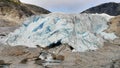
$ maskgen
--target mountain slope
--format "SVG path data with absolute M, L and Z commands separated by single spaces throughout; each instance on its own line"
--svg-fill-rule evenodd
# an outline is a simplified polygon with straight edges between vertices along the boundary
M 110 3 L 106 3 L 93 7 L 88 9 L 82 12 L 83 13 L 104 13 L 114 16 L 120 15 L 120 3 L 108 2 Z
M 47 10 L 40 7 L 28 4 L 21 3 L 19 0 L 0 0 L 0 26 L 12 26 L 18 24 L 19 24 L 27 17 L 31 16 L 31 15 L 46 14 L 50 13 L 51 12 Z

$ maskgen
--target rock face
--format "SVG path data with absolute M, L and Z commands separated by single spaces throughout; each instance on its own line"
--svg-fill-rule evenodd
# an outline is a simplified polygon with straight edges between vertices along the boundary
M 81 13 L 104 13 L 114 16 L 120 15 L 120 3 L 109 2 L 111 3 L 106 3 L 93 7 L 86 10 Z
M 30 48 L 22 46 L 18 46 L 14 47 L 8 46 L 7 45 L 3 46 L 0 45 L 0 64 L 8 64 L 21 63 L 25 63 L 29 60 L 27 59 L 31 59 L 31 60 L 36 58 L 39 57 L 41 50 L 42 49 L 34 48 Z
M 74 49 L 74 51 L 78 51 L 83 52 L 89 50 L 95 50 L 99 48 L 105 44 L 102 43 L 106 40 L 113 40 L 118 37 L 113 33 L 108 33 L 104 32 L 109 26 L 108 27 L 107 22 L 113 17 L 105 14 L 70 14 L 52 13 L 51 14 L 38 16 L 34 16 L 29 19 L 23 23 L 22 27 L 21 27 L 14 32 L 10 34 L 9 35 L 6 41 L 6 43 L 13 46 L 20 45 L 24 45 L 30 47 L 36 47 L 36 45 L 40 46 L 41 47 L 47 47 L 55 45 L 66 44 L 67 44 L 73 47 Z
M 47 14 L 51 12 L 47 10 L 40 7 L 38 7 L 33 5 L 21 3 L 19 0 L 0 0 L 0 26 L 3 26 L 1 27 L 6 26 L 13 26 L 17 24 L 20 24 L 25 18 L 30 16 L 32 15 Z
M 120 16 L 116 16 L 116 17 L 111 19 L 109 23 L 108 21 L 108 25 L 110 26 L 108 30 L 106 31 L 109 32 L 116 32 L 114 33 L 120 37 Z

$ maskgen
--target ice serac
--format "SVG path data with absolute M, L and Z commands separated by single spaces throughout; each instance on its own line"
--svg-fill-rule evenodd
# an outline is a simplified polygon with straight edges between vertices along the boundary
M 41 47 L 45 47 L 49 46 L 54 43 L 61 42 L 63 44 L 67 44 L 73 47 L 75 52 L 76 51 L 83 52 L 87 50 L 94 50 L 98 49 L 98 48 L 103 46 L 105 44 L 103 44 L 106 39 L 109 40 L 113 40 L 118 37 L 113 33 L 108 33 L 102 32 L 108 28 L 107 22 L 113 17 L 105 14 L 72 14 L 56 13 L 52 13 L 50 14 L 38 16 L 33 16 L 23 23 L 22 27 L 21 27 L 13 32 L 14 33 L 10 33 L 6 41 L 8 44 L 13 46 L 20 45 L 24 45 L 30 47 L 36 47 L 36 45 L 39 45 Z

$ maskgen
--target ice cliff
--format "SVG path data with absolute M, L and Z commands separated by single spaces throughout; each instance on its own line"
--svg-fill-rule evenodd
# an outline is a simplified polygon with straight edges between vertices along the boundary
M 36 47 L 36 45 L 39 45 L 41 47 L 46 47 L 54 43 L 61 42 L 63 44 L 67 44 L 73 47 L 74 49 L 74 51 L 78 51 L 83 52 L 87 50 L 93 50 L 98 49 L 98 48 L 103 46 L 105 44 L 103 44 L 105 40 L 113 40 L 118 37 L 113 33 L 106 33 L 102 31 L 106 30 L 109 26 L 108 27 L 107 23 L 112 16 L 111 16 L 104 14 L 72 14 L 56 13 L 52 13 L 50 14 L 37 16 L 33 16 L 24 22 L 22 26 L 18 29 L 14 31 L 15 32 L 9 34 L 7 39 L 6 42 L 10 45 L 14 46 L 19 45 L 24 45 L 30 47 Z

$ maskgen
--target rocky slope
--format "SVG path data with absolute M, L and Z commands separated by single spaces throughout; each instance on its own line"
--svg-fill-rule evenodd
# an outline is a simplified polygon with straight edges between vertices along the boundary
M 32 15 L 47 14 L 51 12 L 47 10 L 40 7 L 28 4 L 21 3 L 19 0 L 0 0 L 0 26 L 3 26 L 1 27 L 6 26 L 13 26 L 17 24 L 20 24 L 25 18 L 31 16 Z
M 120 15 L 120 3 L 109 2 L 111 3 L 106 3 L 93 7 L 86 10 L 81 13 L 104 13 L 114 16 Z

